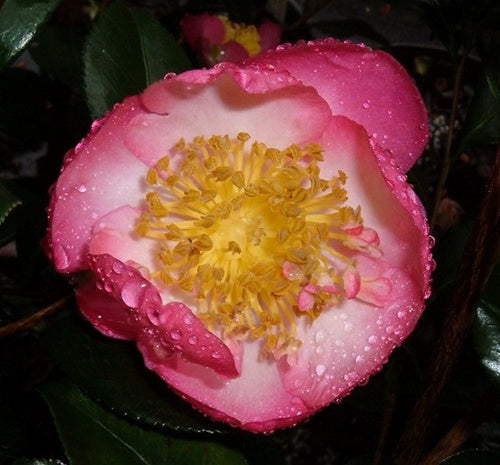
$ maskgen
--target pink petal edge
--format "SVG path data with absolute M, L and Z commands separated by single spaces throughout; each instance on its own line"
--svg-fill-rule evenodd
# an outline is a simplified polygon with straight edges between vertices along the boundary
M 282 45 L 275 49 L 248 59 L 244 64 L 256 64 L 263 67 L 271 67 L 279 72 L 287 71 L 294 77 L 315 88 L 318 92 L 329 104 L 333 114 L 343 115 L 363 125 L 374 140 L 383 148 L 391 151 L 397 164 L 404 172 L 408 171 L 422 153 L 428 138 L 427 113 L 419 92 L 406 70 L 391 55 L 379 50 L 375 51 L 366 46 L 329 38 L 307 42 L 302 42 L 295 45 Z
M 140 331 L 139 338 L 142 345 L 148 346 L 153 349 L 149 354 L 157 357 L 156 364 L 173 356 L 180 357 L 200 365 L 209 367 L 227 378 L 239 375 L 234 357 L 229 348 L 217 337 L 207 330 L 201 322 L 191 311 L 187 306 L 180 302 L 171 302 L 163 305 L 160 295 L 154 285 L 141 276 L 138 271 L 109 255 L 103 255 L 90 255 L 89 260 L 90 268 L 95 274 L 97 288 L 103 292 L 106 300 L 110 296 L 119 302 L 131 312 L 133 318 L 139 321 Z M 96 311 L 102 310 L 103 305 L 96 305 Z M 92 310 L 87 305 L 87 313 Z M 96 298 L 94 304 L 100 303 Z M 109 321 L 108 328 L 112 329 Z M 98 298 L 98 293 L 93 295 Z M 118 320 L 117 325 L 122 325 Z

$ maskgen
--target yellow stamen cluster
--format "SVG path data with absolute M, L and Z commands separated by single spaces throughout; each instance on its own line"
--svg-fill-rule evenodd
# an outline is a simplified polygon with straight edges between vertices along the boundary
M 222 44 L 232 41 L 236 42 L 245 48 L 250 56 L 253 56 L 261 52 L 260 37 L 258 30 L 254 25 L 246 26 L 248 25 L 231 22 L 226 16 L 219 16 L 219 18 L 222 22 L 225 30 L 225 35 Z
M 167 157 L 161 159 L 147 174 L 147 183 L 153 188 L 146 196 L 147 208 L 136 228 L 138 236 L 159 239 L 159 270 L 152 270 L 152 276 L 167 286 L 176 286 L 199 299 L 197 315 L 209 329 L 226 338 L 251 338 L 264 340 L 262 355 L 276 357 L 293 352 L 300 344 L 296 337 L 296 319 L 302 314 L 314 319 L 325 308 L 336 304 L 337 294 L 319 290 L 314 295 L 314 304 L 305 311 L 299 311 L 297 301 L 305 284 L 327 280 L 330 284 L 341 283 L 341 270 L 335 270 L 333 263 L 339 259 L 348 264 L 352 261 L 339 250 L 346 237 L 343 227 L 362 224 L 361 211 L 344 205 L 348 195 L 343 187 L 347 176 L 342 172 L 328 180 L 321 178 L 318 163 L 322 158 L 322 148 L 315 143 L 302 148 L 294 144 L 284 150 L 270 148 L 260 142 L 249 143 L 250 135 L 241 132 L 234 140 L 227 136 L 197 137 L 190 144 L 181 139 L 176 147 L 182 159 L 175 163 Z

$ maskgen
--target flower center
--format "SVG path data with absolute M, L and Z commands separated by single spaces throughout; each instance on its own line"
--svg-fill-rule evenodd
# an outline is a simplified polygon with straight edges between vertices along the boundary
M 285 354 L 290 354 L 301 345 L 296 336 L 296 320 L 302 316 L 313 320 L 323 311 L 337 304 L 342 297 L 353 298 L 359 293 L 360 280 L 355 261 L 348 255 L 352 250 L 378 255 L 378 237 L 375 231 L 364 227 L 360 207 L 346 207 L 347 193 L 344 187 L 347 177 L 342 171 L 330 179 L 321 178 L 318 163 L 323 159 L 322 148 L 314 143 L 303 148 L 293 145 L 283 150 L 268 147 L 260 142 L 249 143 L 249 134 L 240 133 L 233 140 L 228 136 L 196 137 L 191 144 L 181 140 L 175 145 L 182 159 L 176 165 L 167 157 L 162 158 L 147 174 L 147 183 L 151 188 L 146 197 L 147 208 L 136 227 L 138 236 L 158 239 L 160 268 L 151 272 L 151 277 L 168 287 L 175 286 L 195 296 L 198 301 L 197 315 L 209 329 L 224 338 L 250 338 L 263 340 L 262 355 L 278 358 Z

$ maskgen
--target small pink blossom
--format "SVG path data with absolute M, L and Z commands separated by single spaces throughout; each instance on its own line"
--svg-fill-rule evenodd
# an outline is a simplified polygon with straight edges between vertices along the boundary
M 257 433 L 294 425 L 334 401 L 338 401 L 379 369 L 415 327 L 430 291 L 431 254 L 425 211 L 403 175 L 422 152 L 426 140 L 425 111 L 420 95 L 403 68 L 388 55 L 363 46 L 328 39 L 281 47 L 239 64 L 222 63 L 210 69 L 169 76 L 113 108 L 67 156 L 59 178 L 51 193 L 46 249 L 59 272 L 79 275 L 76 295 L 82 314 L 104 335 L 136 342 L 146 365 L 191 404 L 213 418 Z M 203 40 L 216 45 L 220 40 L 210 32 Z M 215 33 L 219 23 L 208 19 Z
M 181 33 L 184 40 L 202 59 L 205 64 L 210 65 L 223 61 L 237 63 L 257 54 L 275 48 L 281 41 L 281 29 L 278 24 L 270 21 L 265 21 L 257 27 L 231 22 L 227 17 L 205 13 L 197 15 L 186 15 L 181 22 Z

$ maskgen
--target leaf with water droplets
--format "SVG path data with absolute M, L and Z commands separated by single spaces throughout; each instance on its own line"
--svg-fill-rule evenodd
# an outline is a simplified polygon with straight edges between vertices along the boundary
M 498 285 L 500 281 L 500 265 L 497 265 L 489 280 L 489 284 L 484 292 L 476 312 L 476 317 L 473 328 L 474 332 L 474 339 L 475 347 L 481 362 L 496 384 L 500 387 L 500 289 Z

